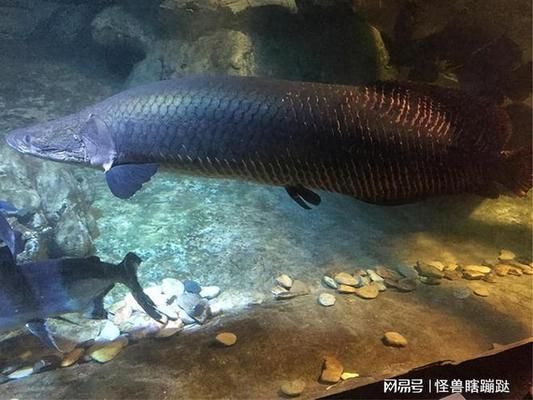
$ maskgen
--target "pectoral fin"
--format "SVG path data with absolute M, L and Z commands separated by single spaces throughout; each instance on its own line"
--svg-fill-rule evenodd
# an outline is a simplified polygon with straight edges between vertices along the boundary
M 144 183 L 148 182 L 157 171 L 159 166 L 158 164 L 123 164 L 111 167 L 106 173 L 106 181 L 112 193 L 117 197 L 124 199 L 129 198 L 140 189 Z
M 38 337 L 46 346 L 50 347 L 62 352 L 62 351 L 58 346 L 48 328 L 46 321 L 42 319 L 32 320 L 27 322 L 26 325 L 27 329 L 34 335 Z
M 88 310 L 84 314 L 84 316 L 90 319 L 98 319 L 100 320 L 107 319 L 108 314 L 104 307 L 104 298 L 114 286 L 114 284 L 106 288 L 101 294 L 94 298 Z
M 289 186 L 285 187 L 286 191 L 293 200 L 304 209 L 312 209 L 308 204 L 316 206 L 320 204 L 321 200 L 320 196 L 308 189 L 300 185 L 295 186 Z

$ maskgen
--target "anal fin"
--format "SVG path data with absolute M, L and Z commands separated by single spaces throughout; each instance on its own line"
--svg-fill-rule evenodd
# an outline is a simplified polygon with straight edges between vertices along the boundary
M 34 335 L 40 339 L 46 346 L 51 347 L 61 352 L 63 351 L 59 348 L 50 331 L 45 320 L 43 319 L 36 319 L 27 322 L 26 325 L 27 329 Z
M 316 206 L 320 204 L 321 200 L 320 196 L 314 192 L 300 185 L 294 186 L 286 186 L 285 188 L 290 197 L 300 206 L 305 209 L 311 209 L 310 204 Z

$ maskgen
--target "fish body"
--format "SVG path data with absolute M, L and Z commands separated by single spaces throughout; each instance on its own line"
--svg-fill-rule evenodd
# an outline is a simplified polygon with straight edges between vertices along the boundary
M 129 198 L 162 166 L 174 168 L 185 173 L 211 177 L 232 178 L 285 187 L 293 199 L 316 203 L 320 200 L 311 190 L 317 189 L 345 194 L 374 204 L 403 204 L 432 196 L 467 192 L 492 193 L 494 184 L 499 182 L 523 197 L 531 187 L 531 149 L 505 152 L 504 147 L 510 135 L 509 119 L 503 110 L 485 101 L 473 98 L 461 92 L 432 86 L 384 82 L 363 86 L 350 86 L 226 76 L 222 77 L 193 77 L 177 80 L 156 82 L 120 93 L 79 112 L 54 121 L 14 131 L 7 136 L 7 142 L 18 151 L 54 160 L 104 167 L 109 188 L 119 197 Z
M 0 248 L 0 320 L 0 332 L 7 331 L 25 326 L 50 346 L 58 348 L 46 325 L 46 319 L 59 317 L 66 313 L 84 313 L 88 318 L 101 319 L 108 318 L 102 302 L 105 296 L 113 287 L 115 283 L 121 283 L 127 286 L 146 313 L 159 322 L 162 317 L 153 302 L 143 291 L 137 279 L 136 272 L 141 259 L 132 253 L 128 253 L 121 263 L 115 264 L 103 262 L 97 257 L 53 259 L 26 263 L 16 263 L 16 254 L 10 250 L 17 235 L 5 229 L 7 222 L 0 214 L 0 240 L 5 242 L 7 246 Z

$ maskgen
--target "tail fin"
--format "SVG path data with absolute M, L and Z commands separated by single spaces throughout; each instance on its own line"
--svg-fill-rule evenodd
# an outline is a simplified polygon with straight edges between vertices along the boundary
M 150 317 L 159 322 L 163 322 L 163 316 L 159 311 L 154 303 L 149 296 L 145 294 L 137 278 L 137 269 L 142 261 L 136 254 L 130 252 L 125 257 L 122 262 L 118 265 L 122 279 L 122 283 L 126 285 L 130 290 L 134 298 L 137 302 Z
M 533 184 L 532 159 L 532 149 L 527 147 L 518 150 L 510 151 L 503 151 L 501 154 L 503 158 L 498 172 L 497 181 L 512 191 L 512 192 L 521 197 L 525 197 Z

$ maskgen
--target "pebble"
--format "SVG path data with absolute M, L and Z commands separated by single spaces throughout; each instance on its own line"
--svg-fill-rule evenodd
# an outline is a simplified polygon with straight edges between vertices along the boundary
M 95 339 L 96 342 L 107 342 L 112 341 L 116 339 L 120 336 L 120 330 L 117 325 L 116 325 L 111 321 L 107 320 L 109 321 L 106 321 L 97 337 Z
M 366 270 L 359 268 L 355 270 L 353 274 L 354 277 L 366 277 L 368 275 L 366 271 Z
M 439 278 L 422 276 L 419 278 L 421 282 L 427 285 L 440 285 L 442 280 Z
M 418 272 L 421 275 L 430 278 L 442 278 L 444 275 L 444 273 L 436 268 L 426 263 L 422 262 L 417 262 L 415 268 Z
M 487 297 L 489 294 L 489 292 L 487 288 L 483 287 L 478 287 L 474 288 L 474 294 L 475 294 L 482 297 Z
M 358 373 L 352 372 L 343 372 L 341 375 L 341 380 L 347 380 L 359 377 L 360 376 Z
M 123 348 L 127 346 L 128 342 L 128 338 L 122 336 L 111 342 L 105 343 L 99 343 L 92 346 L 87 350 L 87 354 L 94 360 L 100 363 L 105 363 L 113 359 L 121 352 Z
M 364 299 L 373 299 L 377 297 L 379 293 L 379 289 L 377 285 L 373 283 L 372 284 L 359 288 L 356 289 L 355 294 L 360 297 Z
M 168 321 L 166 325 L 160 329 L 156 335 L 156 337 L 164 338 L 169 337 L 174 335 L 183 329 L 184 325 L 184 323 L 179 319 L 175 320 L 172 320 Z
M 50 356 L 45 356 L 43 357 L 33 365 L 33 372 L 36 373 L 40 373 L 46 371 L 55 369 L 59 367 L 62 361 L 63 360 L 59 357 L 54 355 L 48 355 Z
M 161 289 L 163 294 L 164 293 L 168 298 L 177 297 L 183 294 L 185 290 L 184 284 L 180 280 L 172 278 L 166 278 L 162 280 Z
M 63 360 L 61 361 L 60 366 L 63 367 L 68 367 L 76 363 L 83 355 L 85 351 L 83 348 L 76 348 L 74 349 L 68 353 L 64 354 Z
M 216 286 L 204 286 L 199 293 L 201 297 L 208 299 L 208 300 L 216 298 L 221 292 L 221 291 L 220 287 Z
M 329 293 L 321 293 L 318 298 L 318 303 L 323 306 L 325 307 L 329 307 L 334 305 L 336 301 L 336 300 L 335 296 Z
M 400 280 L 403 276 L 397 272 L 392 270 L 392 269 L 382 266 L 378 266 L 377 268 L 376 266 L 376 273 L 383 278 L 386 279 L 396 280 L 396 281 Z
M 217 342 L 225 346 L 232 346 L 236 343 L 237 339 L 237 337 L 234 333 L 228 332 L 222 332 L 218 334 L 217 334 L 216 338 L 215 338 Z
M 374 283 L 377 287 L 379 291 L 379 292 L 383 292 L 387 290 L 387 286 L 385 285 L 384 281 L 377 281 L 379 282 L 374 282 Z
M 390 279 L 385 279 L 385 284 L 390 287 L 394 288 L 402 292 L 409 292 L 415 290 L 417 286 L 417 281 L 414 279 L 407 278 L 403 278 L 398 281 L 388 280 Z
M 470 280 L 478 280 L 482 279 L 485 275 L 484 273 L 469 271 L 463 271 L 463 278 Z
M 337 293 L 346 294 L 351 294 L 356 293 L 356 289 L 355 287 L 342 284 L 340 284 L 337 290 L 339 292 Z
M 281 286 L 277 285 L 271 289 L 271 293 L 276 297 L 281 294 L 284 293 L 288 293 L 289 291 Z
M 329 276 L 325 275 L 326 276 L 323 276 L 322 282 L 323 282 L 325 286 L 333 289 L 337 289 L 338 288 L 338 284 L 337 283 L 334 279 Z
M 282 274 L 276 278 L 276 283 L 285 288 L 286 289 L 291 289 L 291 288 L 293 284 L 293 279 L 289 276 L 286 274 Z
M 304 381 L 300 379 L 295 380 L 283 382 L 281 386 L 280 387 L 281 392 L 285 395 L 290 397 L 294 397 L 298 396 L 304 391 L 305 387 L 306 386 Z
M 125 322 L 131 317 L 133 310 L 131 305 L 125 303 L 125 304 L 116 310 L 112 318 L 113 322 L 117 325 L 120 325 Z
M 181 321 L 186 325 L 188 325 L 196 323 L 196 320 L 193 318 L 183 310 L 179 310 L 178 312 L 178 316 Z
M 366 270 L 369 277 L 372 282 L 383 282 L 384 280 L 384 278 L 377 274 L 374 270 L 370 269 L 368 269 Z
M 290 292 L 295 294 L 297 296 L 305 295 L 309 294 L 309 289 L 308 287 L 303 281 L 299 280 L 294 280 L 291 288 Z
M 527 264 L 522 263 L 517 261 L 512 261 L 508 263 L 512 265 L 512 266 L 521 270 L 524 274 L 528 275 L 532 275 L 533 273 L 533 268 Z
M 439 270 L 440 271 L 444 271 L 445 267 L 443 263 L 439 261 L 431 261 L 427 264 Z
M 508 271 L 508 275 L 517 276 L 522 276 L 523 273 L 521 269 L 511 266 L 510 266 Z
M 199 294 L 201 291 L 201 287 L 196 281 L 192 280 L 185 280 L 183 283 L 185 292 L 187 292 L 193 294 Z
M 494 267 L 494 272 L 499 276 L 506 276 L 508 273 L 510 269 L 510 266 L 505 264 L 499 264 Z
M 494 273 L 489 273 L 483 277 L 483 281 L 490 283 L 496 283 L 497 281 L 497 280 Z
M 408 344 L 407 339 L 397 332 L 389 331 L 391 332 L 386 332 L 383 337 L 383 341 L 386 345 L 394 347 L 404 347 Z
M 463 267 L 463 271 L 486 274 L 490 273 L 493 270 L 489 267 L 480 265 L 467 265 Z
M 418 279 L 419 275 L 415 268 L 411 266 L 405 265 L 401 265 L 401 264 L 397 266 L 397 268 L 398 272 L 402 275 L 407 278 L 414 279 Z
M 458 269 L 458 265 L 455 263 L 453 264 L 449 264 L 445 266 L 444 271 L 456 271 Z
M 325 356 L 323 364 L 320 379 L 321 382 L 333 384 L 339 382 L 341 378 L 343 371 L 343 365 L 336 358 L 329 356 Z
M 509 261 L 515 259 L 516 255 L 512 252 L 508 250 L 502 249 L 499 254 L 498 259 L 501 261 Z
M 453 289 L 453 296 L 459 299 L 465 299 L 471 296 L 472 292 L 472 290 L 468 287 L 458 287 Z
M 10 379 L 19 379 L 24 378 L 33 374 L 34 370 L 33 371 L 33 366 L 26 366 L 16 370 L 8 375 L 6 376 Z
M 336 274 L 334 278 L 337 283 L 341 285 L 356 286 L 360 284 L 359 280 L 353 276 L 345 272 L 341 272 L 341 273 Z
M 449 280 L 458 280 L 462 278 L 463 274 L 460 272 L 456 270 L 445 270 L 444 273 L 444 278 L 448 279 Z

